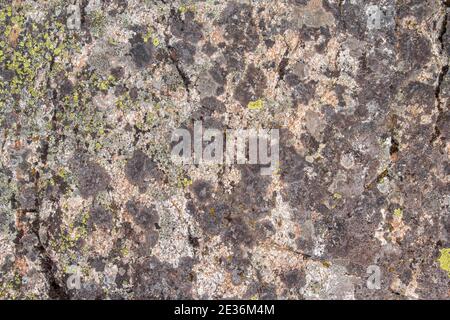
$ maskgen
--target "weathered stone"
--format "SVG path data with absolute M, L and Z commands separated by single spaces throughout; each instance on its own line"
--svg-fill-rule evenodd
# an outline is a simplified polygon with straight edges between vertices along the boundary
M 316 0 L 150 1 L 19 1 L 0 2 L 0 299 L 449 299 L 450 200 L 449 191 L 449 78 L 450 24 L 448 1 L 359 1 Z M 220 140 L 196 141 L 194 121 L 202 121 L 204 130 L 256 129 L 280 129 L 279 158 L 270 175 L 262 175 L 260 163 L 178 163 L 171 157 L 172 135 L 177 128 L 190 135 L 192 152 Z M 67 284 L 81 269 L 79 289 Z M 242 151 L 250 159 L 250 146 Z

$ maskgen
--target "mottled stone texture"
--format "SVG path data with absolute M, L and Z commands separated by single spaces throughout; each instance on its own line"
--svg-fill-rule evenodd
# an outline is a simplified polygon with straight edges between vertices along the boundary
M 449 93 L 450 20 L 448 2 L 435 0 L 272 0 L 246 1 L 70 0 L 0 0 L 0 299 L 212 299 L 225 298 L 268 299 L 450 299 Z M 280 128 L 280 168 L 271 176 L 262 176 L 257 165 L 181 165 L 171 162 L 171 132 L 176 128 L 193 129 L 193 120 L 201 120 L 207 128 Z M 367 286 L 376 274 L 377 266 L 380 272 L 380 288 Z

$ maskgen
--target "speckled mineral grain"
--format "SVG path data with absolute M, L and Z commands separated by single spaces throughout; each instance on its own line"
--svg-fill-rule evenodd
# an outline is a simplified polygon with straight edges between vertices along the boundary
M 450 16 L 448 0 L 266 0 L 254 1 L 70 0 L 0 0 L 0 299 L 450 299 L 449 93 Z M 172 161 L 172 133 L 177 128 L 192 131 L 197 120 L 206 128 L 229 129 L 280 129 L 279 164 L 271 175 L 260 175 L 260 164 L 182 164 Z

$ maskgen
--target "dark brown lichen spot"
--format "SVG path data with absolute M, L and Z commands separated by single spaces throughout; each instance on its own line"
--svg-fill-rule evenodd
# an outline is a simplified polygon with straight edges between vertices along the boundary
M 292 88 L 291 93 L 292 98 L 296 102 L 300 102 L 306 105 L 310 100 L 314 98 L 315 94 L 316 86 L 316 82 L 312 81 L 305 82 L 300 80 L 299 76 L 291 72 L 288 72 L 285 77 L 285 80 L 288 86 Z
M 256 297 L 260 300 L 275 300 L 277 299 L 276 288 L 274 284 L 270 284 L 263 282 L 252 282 L 247 289 L 247 290 L 244 294 L 244 299 L 250 299 Z
M 145 192 L 148 186 L 152 179 L 157 180 L 161 178 L 161 174 L 157 167 L 157 164 L 142 151 L 137 149 L 133 154 L 133 155 L 128 161 L 125 167 L 125 174 L 129 182 L 134 185 L 138 187 L 140 192 Z
M 192 215 L 204 232 L 211 235 L 216 235 L 223 231 L 222 225 L 225 216 L 229 213 L 230 209 L 228 205 L 220 200 L 213 199 L 212 193 L 215 192 L 213 186 L 208 182 L 200 180 L 193 183 L 190 188 L 193 197 L 189 194 L 186 196 L 190 199 L 187 203 L 186 209 L 189 214 Z
M 276 231 L 274 226 L 273 226 L 272 222 L 267 220 L 268 221 L 264 221 L 258 222 L 256 227 L 255 228 L 255 233 L 258 240 L 264 240 L 270 237 L 275 234 Z
M 173 9 L 171 12 L 170 26 L 170 30 L 175 37 L 183 39 L 183 40 L 194 44 L 201 40 L 203 36 L 202 33 L 202 25 L 194 20 L 194 13 L 190 10 L 184 13 L 184 18 L 180 12 Z
M 119 260 L 116 264 L 118 268 L 121 272 L 118 272 L 115 278 L 115 282 L 118 287 L 120 288 L 129 283 L 130 279 L 130 271 L 129 273 L 130 266 L 127 264 L 120 261 Z M 124 298 L 122 297 L 121 297 L 119 298 Z
M 225 104 L 216 98 L 214 97 L 207 97 L 202 99 L 201 99 L 200 103 L 202 108 L 202 114 L 206 115 L 210 115 L 214 112 L 222 113 L 225 112 Z
M 231 72 L 240 71 L 244 69 L 245 69 L 245 61 L 242 57 L 241 53 L 234 51 L 233 48 L 229 47 L 230 46 L 225 46 L 224 51 L 223 49 L 226 63 L 226 66 L 227 72 Z
M 405 68 L 407 72 L 415 70 L 420 70 L 427 64 L 430 59 L 431 55 L 431 45 L 428 39 L 421 35 L 412 31 L 407 33 L 402 33 L 399 37 L 398 41 L 401 60 L 407 62 L 405 64 Z
M 87 155 L 81 151 L 73 157 L 71 163 L 71 167 L 75 174 L 77 179 L 77 185 L 79 189 L 80 193 L 83 198 L 95 197 L 99 193 L 106 190 L 110 185 L 111 180 L 109 175 L 105 169 L 98 164 L 88 159 Z
M 216 47 L 210 43 L 212 42 L 207 41 L 203 46 L 202 48 L 202 52 L 206 54 L 206 55 L 210 57 L 211 56 L 216 52 L 217 52 L 217 47 Z
M 240 217 L 228 217 L 226 227 L 222 236 L 224 243 L 230 244 L 235 246 L 244 245 L 248 247 L 254 246 L 255 239 L 255 235 L 253 231 L 249 227 L 244 219 Z
M 240 248 L 236 246 L 237 247 L 233 247 L 233 251 L 231 256 L 223 257 L 220 258 L 220 262 L 224 269 L 230 274 L 233 285 L 238 285 L 242 284 L 248 273 L 248 268 L 251 262 L 248 255 L 247 257 Z
M 111 69 L 111 75 L 114 76 L 115 79 L 121 79 L 124 75 L 124 68 L 120 67 L 116 67 Z
M 130 51 L 132 57 L 134 62 L 138 68 L 143 68 L 149 65 L 153 62 L 155 54 L 155 48 L 152 41 L 145 41 L 140 33 L 138 33 L 132 38 L 130 42 L 132 47 Z
M 228 2 L 226 7 L 222 12 L 220 17 L 217 22 L 217 24 L 224 26 L 225 32 L 225 39 L 232 43 L 230 45 L 233 51 L 238 51 L 238 52 L 255 50 L 259 43 L 259 39 L 258 28 L 252 16 L 252 7 L 247 4 L 239 4 L 233 1 L 232 2 Z
M 193 64 L 194 62 L 194 58 L 196 51 L 196 47 L 186 41 L 181 40 L 179 41 L 175 42 L 171 50 L 171 56 L 173 60 L 177 62 L 181 62 L 187 64 Z
M 128 212 L 133 218 L 136 223 L 142 227 L 148 229 L 155 229 L 156 225 L 159 221 L 159 217 L 157 212 L 154 206 L 148 207 L 144 206 L 141 204 L 133 200 L 129 200 L 126 204 L 126 208 Z
M 62 82 L 59 89 L 59 94 L 62 98 L 71 94 L 74 86 L 73 85 L 73 84 L 69 79 L 65 78 Z
M 267 195 L 267 189 L 272 180 L 272 176 L 261 175 L 261 167 L 257 165 L 246 165 L 241 167 L 241 180 L 238 185 L 237 185 L 230 203 L 233 203 L 233 206 L 241 210 L 253 219 L 258 219 L 266 216 L 275 205 L 275 199 L 274 194 Z
M 286 286 L 288 289 L 297 288 L 299 289 L 306 285 L 306 275 L 303 269 L 292 269 L 294 270 L 290 270 L 280 276 L 282 281 Z
M 404 19 L 404 18 L 413 16 L 417 19 L 419 24 L 426 18 L 430 19 L 429 18 L 430 14 L 430 10 L 433 10 L 433 6 L 429 3 L 425 1 L 419 0 L 407 0 L 400 3 L 396 3 L 396 14 L 399 19 Z M 448 7 L 448 0 L 447 5 Z
M 203 202 L 210 199 L 211 198 L 212 186 L 208 183 L 205 181 L 199 180 L 201 181 L 195 181 L 191 186 L 191 188 L 197 200 Z
M 208 72 L 214 80 L 215 82 L 221 86 L 224 86 L 226 81 L 226 72 L 219 66 L 221 65 L 216 64 L 213 68 L 208 71 Z
M 363 6 L 358 6 L 346 1 L 341 4 L 338 11 L 334 14 L 337 15 L 338 21 L 338 29 L 342 31 L 342 33 L 350 33 L 355 37 L 359 39 L 364 39 L 366 30 L 366 17 Z
M 187 203 L 186 209 L 189 214 L 192 215 L 199 225 L 202 230 L 207 234 L 212 235 L 217 235 L 225 230 L 223 230 L 224 217 L 228 215 L 230 211 L 230 207 L 225 204 L 220 202 L 213 202 L 215 203 L 207 202 L 201 204 L 192 200 Z
M 435 88 L 431 85 L 420 82 L 415 81 L 408 84 L 406 88 L 403 90 L 407 102 L 411 104 L 418 104 L 425 108 L 426 111 L 430 112 L 433 107 L 434 109 L 435 99 Z
M 113 219 L 112 216 L 111 212 L 103 207 L 98 205 L 91 207 L 91 209 L 89 215 L 88 225 L 89 229 L 98 228 L 108 231 L 112 228 Z
M 103 272 L 105 268 L 106 264 L 104 261 L 106 259 L 100 256 L 96 256 L 94 257 L 90 257 L 88 260 L 89 265 L 98 272 Z
M 377 191 L 366 191 L 356 199 L 347 201 L 343 207 L 339 210 L 343 214 L 323 216 L 323 218 L 315 227 L 320 230 L 327 230 L 328 234 L 327 239 L 327 243 L 325 257 L 336 258 L 348 258 L 357 263 L 364 265 L 369 265 L 380 251 L 381 247 L 379 241 L 372 236 L 375 232 L 381 218 L 375 213 L 380 211 L 384 204 L 384 199 L 377 196 Z
M 295 5 L 303 6 L 307 5 L 309 1 L 307 0 L 289 0 L 289 3 L 291 3 Z
M 34 186 L 32 187 L 23 187 L 19 194 L 18 199 L 19 204 L 20 208 L 21 209 L 25 211 L 32 211 L 37 209 L 37 206 L 38 196 L 36 188 Z
M 191 258 L 185 257 L 181 259 L 177 268 L 172 267 L 169 263 L 161 262 L 155 257 L 149 257 L 135 264 L 133 275 L 133 291 L 136 299 L 192 299 L 192 286 L 195 279 L 195 274 L 192 270 L 196 261 Z
M 292 138 L 291 133 L 283 130 L 280 136 L 280 177 L 283 184 L 283 188 L 281 194 L 284 200 L 288 201 L 296 207 L 300 206 L 302 202 L 303 194 L 305 191 L 303 182 L 306 177 L 304 170 L 307 165 L 306 161 L 295 149 L 295 148 L 289 145 L 289 142 Z
M 123 95 L 127 92 L 127 90 L 126 86 L 120 84 L 116 86 L 114 90 L 114 94 L 118 97 L 122 96 Z
M 240 105 L 247 107 L 248 103 L 262 98 L 265 90 L 267 86 L 267 79 L 263 71 L 258 68 L 253 64 L 250 64 L 247 69 L 244 77 L 238 84 L 234 92 L 234 98 L 242 104 Z

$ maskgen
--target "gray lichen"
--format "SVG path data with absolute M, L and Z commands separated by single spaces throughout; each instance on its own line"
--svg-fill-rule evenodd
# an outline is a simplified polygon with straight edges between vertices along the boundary
M 448 1 L 395 0 L 369 1 L 310 0 L 242 1 L 69 1 L 0 1 L 0 299 L 211 299 L 234 298 L 259 299 L 449 299 L 448 251 L 450 246 L 449 155 L 449 12 Z M 192 132 L 194 120 L 220 130 L 246 128 L 280 128 L 280 164 L 272 176 L 262 176 L 258 165 L 179 165 L 170 158 L 172 132 L 179 127 Z M 68 279 L 74 274 L 80 277 L 80 288 L 68 287 Z M 380 270 L 379 286 L 370 286 L 372 270 Z

